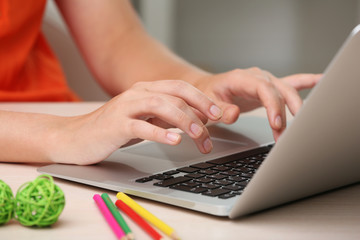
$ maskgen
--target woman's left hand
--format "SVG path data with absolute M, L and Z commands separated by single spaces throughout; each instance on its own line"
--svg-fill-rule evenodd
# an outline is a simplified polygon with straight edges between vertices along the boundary
M 268 119 L 276 141 L 286 126 L 286 122 L 285 105 L 289 108 L 290 112 L 294 115 L 298 112 L 302 104 L 302 100 L 298 93 L 299 90 L 311 88 L 320 80 L 322 74 L 298 74 L 292 75 L 282 78 L 278 78 L 266 71 L 255 67 L 247 69 L 238 69 L 215 75 L 210 75 L 200 78 L 194 85 L 201 90 L 213 100 L 216 104 L 222 108 L 223 112 L 222 122 L 229 124 L 235 122 L 241 112 L 246 112 L 262 106 L 266 108 Z

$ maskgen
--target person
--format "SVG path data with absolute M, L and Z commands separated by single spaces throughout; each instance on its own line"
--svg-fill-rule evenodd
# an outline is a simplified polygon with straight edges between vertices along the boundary
M 98 109 L 88 114 L 70 117 L 63 117 L 43 114 L 0 111 L 0 158 L 2 162 L 52 162 L 83 165 L 96 163 L 103 160 L 113 152 L 134 139 L 144 139 L 172 145 L 178 144 L 181 140 L 181 135 L 171 131 L 169 127 L 176 127 L 182 130 L 192 138 L 200 152 L 209 153 L 213 147 L 206 125 L 206 121 L 219 121 L 230 125 L 238 118 L 239 114 L 261 106 L 265 107 L 274 138 L 278 138 L 286 126 L 285 105 L 295 115 L 303 103 L 297 92 L 302 89 L 314 87 L 322 75 L 312 74 L 299 74 L 278 78 L 260 68 L 236 69 L 218 74 L 212 74 L 194 66 L 174 54 L 147 34 L 128 0 L 108 0 L 104 1 L 90 0 L 58 0 L 57 4 L 89 68 L 104 89 L 114 97 Z M 3 0 L 0 5 L 0 101 L 77 101 L 80 99 L 67 87 L 59 64 L 45 40 L 40 30 L 46 0 L 27 1 L 15 0 Z

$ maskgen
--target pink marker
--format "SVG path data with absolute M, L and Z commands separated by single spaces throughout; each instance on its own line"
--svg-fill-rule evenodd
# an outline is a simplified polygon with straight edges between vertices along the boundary
M 102 214 L 110 226 L 117 237 L 119 239 L 123 240 L 127 240 L 127 238 L 124 232 L 118 224 L 103 200 L 99 194 L 95 194 L 93 197 L 93 198 L 95 201 Z

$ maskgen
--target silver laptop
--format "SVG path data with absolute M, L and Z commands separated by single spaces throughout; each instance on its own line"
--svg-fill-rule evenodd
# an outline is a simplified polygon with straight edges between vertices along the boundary
M 150 142 L 145 142 L 118 150 L 107 159 L 95 165 L 81 166 L 55 164 L 39 168 L 38 172 L 50 174 L 55 177 L 125 193 L 209 214 L 234 218 L 304 198 L 309 196 L 355 183 L 360 181 L 360 24 L 354 30 L 328 67 L 322 80 L 311 92 L 300 111 L 282 135 L 277 143 L 273 146 L 272 132 L 265 118 L 241 116 L 235 124 L 229 125 L 220 124 L 208 127 L 214 142 L 213 153 L 206 155 L 199 153 L 190 138 L 184 135 L 182 143 L 177 147 Z

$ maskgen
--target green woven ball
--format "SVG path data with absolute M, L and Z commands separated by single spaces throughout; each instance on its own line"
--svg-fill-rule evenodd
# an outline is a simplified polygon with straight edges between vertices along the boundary
M 3 224 L 7 223 L 9 221 L 13 218 L 14 210 L 14 198 L 13 193 L 11 189 L 6 183 L 1 180 L 0 181 L 0 225 Z
M 17 192 L 15 202 L 15 217 L 23 226 L 45 227 L 49 226 L 55 223 L 63 210 L 65 205 L 65 199 L 64 194 L 60 188 L 55 184 L 52 177 L 48 175 L 41 175 L 34 180 L 34 181 L 26 183 L 21 186 Z

